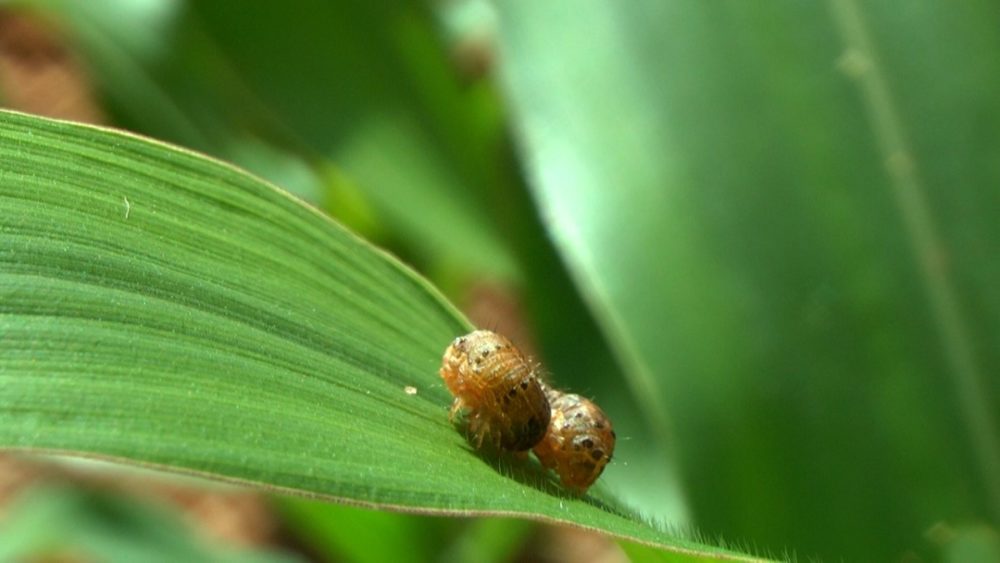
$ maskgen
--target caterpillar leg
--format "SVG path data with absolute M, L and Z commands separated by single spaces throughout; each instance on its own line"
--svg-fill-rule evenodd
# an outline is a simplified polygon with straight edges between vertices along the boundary
M 454 420 L 457 414 L 461 411 L 464 406 L 464 402 L 460 399 L 456 397 L 453 401 L 449 413 L 449 423 L 454 423 Z

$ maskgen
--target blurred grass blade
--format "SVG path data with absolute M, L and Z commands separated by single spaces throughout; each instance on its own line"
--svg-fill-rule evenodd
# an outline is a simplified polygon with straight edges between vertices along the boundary
M 240 482 L 275 490 L 370 506 L 440 514 L 503 514 L 570 523 L 662 546 L 697 560 L 744 556 L 668 536 L 612 508 L 615 500 L 599 495 L 578 499 L 565 497 L 533 467 L 505 462 L 499 467 L 474 455 L 446 418 L 449 396 L 436 374 L 442 348 L 470 326 L 429 285 L 399 263 L 278 190 L 234 168 L 185 151 L 116 132 L 10 113 L 0 115 L 0 447 L 66 452 L 129 461 Z
M 999 524 L 992 506 L 1000 488 L 996 414 L 1000 407 L 1000 360 L 1000 198 L 997 191 L 1000 118 L 1000 15 L 989 1 L 963 4 L 962 9 L 925 0 L 908 2 L 905 14 L 889 2 L 806 3 L 798 2 L 593 2 L 512 0 L 498 3 L 502 74 L 535 194 L 554 238 L 625 366 L 648 414 L 668 412 L 694 521 L 707 532 L 834 559 L 887 560 L 927 548 L 922 532 L 938 522 L 952 519 Z
M 958 399 L 988 493 L 988 498 L 995 522 L 1000 522 L 1000 431 L 994 411 L 988 401 L 988 386 L 973 347 L 967 319 L 963 313 L 953 276 L 947 268 L 941 266 L 939 253 L 944 244 L 915 161 L 915 157 L 901 122 L 882 70 L 877 62 L 861 9 L 852 0 L 831 0 L 831 8 L 846 51 L 842 60 L 845 70 L 859 85 L 879 148 L 889 175 L 890 184 L 924 283 L 931 311 L 934 316 Z
M 425 263 L 490 274 L 505 280 L 516 280 L 521 275 L 491 211 L 490 192 L 497 188 L 496 144 L 503 131 L 498 116 L 499 102 L 488 89 L 468 87 L 456 75 L 452 60 L 437 36 L 432 12 L 425 1 L 405 0 L 388 5 L 314 0 L 294 0 L 287 4 L 190 2 L 188 23 L 201 27 L 248 88 L 296 138 L 337 164 L 347 177 L 359 187 L 378 215 Z M 274 29 L 288 29 L 296 32 L 275 34 Z
M 379 563 L 387 561 L 432 561 L 441 550 L 440 545 L 446 541 L 446 531 L 455 526 L 455 521 L 450 519 L 424 517 L 321 503 L 310 500 L 287 498 L 279 501 L 278 508 L 289 531 L 328 561 L 349 561 L 359 563 Z
M 0 526 L 0 561 L 89 561 L 163 563 L 182 561 L 209 561 L 221 563 L 296 563 L 304 560 L 287 553 L 265 551 L 235 550 L 207 542 L 182 520 L 182 516 L 171 507 L 108 492 L 59 487 L 39 487 L 23 493 L 5 511 L 3 522 Z

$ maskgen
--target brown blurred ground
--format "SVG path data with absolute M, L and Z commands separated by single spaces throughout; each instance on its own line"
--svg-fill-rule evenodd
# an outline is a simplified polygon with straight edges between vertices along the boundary
M 0 9 L 0 99 L 4 107 L 30 113 L 52 117 L 92 123 L 104 122 L 104 117 L 94 100 L 91 86 L 79 60 L 74 57 L 53 28 L 38 19 L 19 14 L 9 9 Z

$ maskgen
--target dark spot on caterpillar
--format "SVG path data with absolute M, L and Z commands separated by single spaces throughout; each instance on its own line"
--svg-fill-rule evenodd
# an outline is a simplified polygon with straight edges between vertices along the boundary
M 599 461 L 604 455 L 603 451 L 599 449 L 596 449 L 591 452 L 591 456 L 595 461 Z

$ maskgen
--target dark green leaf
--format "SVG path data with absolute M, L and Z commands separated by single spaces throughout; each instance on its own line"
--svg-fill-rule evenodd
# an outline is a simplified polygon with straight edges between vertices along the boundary
M 926 546 L 921 533 L 940 519 L 1000 520 L 1000 461 L 997 419 L 1000 373 L 1000 203 L 996 155 L 1000 148 L 1000 21 L 994 3 L 876 2 L 670 2 L 588 3 L 519 1 L 499 2 L 502 69 L 539 205 L 564 256 L 631 375 L 631 387 L 666 439 L 673 430 L 696 524 L 709 533 L 752 540 L 776 551 L 788 546 L 806 554 L 884 561 Z

